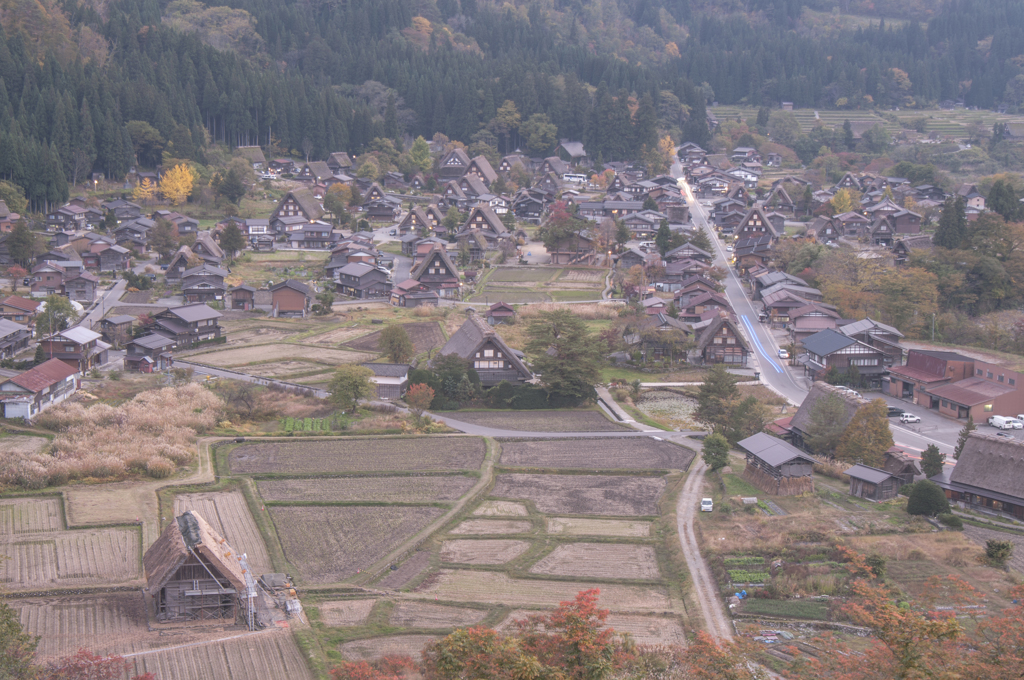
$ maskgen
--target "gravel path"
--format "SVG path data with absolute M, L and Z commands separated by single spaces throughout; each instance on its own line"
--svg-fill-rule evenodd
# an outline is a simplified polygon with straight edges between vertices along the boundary
M 733 636 L 731 624 L 724 613 L 722 601 L 712 575 L 701 554 L 694 530 L 694 523 L 702 493 L 702 487 L 706 466 L 699 456 L 694 462 L 694 466 L 689 475 L 679 496 L 677 508 L 677 524 L 683 552 L 695 589 L 695 593 L 701 608 L 705 622 L 705 630 L 714 638 L 721 641 L 730 641 Z

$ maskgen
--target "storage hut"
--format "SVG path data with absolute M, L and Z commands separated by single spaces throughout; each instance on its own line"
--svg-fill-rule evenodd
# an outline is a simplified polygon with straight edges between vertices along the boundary
M 148 593 L 155 601 L 157 621 L 195 621 L 215 619 L 234 620 L 239 612 L 247 592 L 245 575 L 238 556 L 221 536 L 216 533 L 205 520 L 192 511 L 187 511 L 173 520 L 157 540 L 145 553 L 143 561 Z
M 765 433 L 761 432 L 738 442 L 738 446 L 746 452 L 746 465 L 743 476 L 748 482 L 769 494 L 787 496 L 814 492 L 812 476 L 814 460 L 789 443 Z
M 895 475 L 884 470 L 861 464 L 858 464 L 844 471 L 850 479 L 850 494 L 867 500 L 878 501 L 888 500 L 896 497 L 899 489 L 903 483 L 901 479 Z

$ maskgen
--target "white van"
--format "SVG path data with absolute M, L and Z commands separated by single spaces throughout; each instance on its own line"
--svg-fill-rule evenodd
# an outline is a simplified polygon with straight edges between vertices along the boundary
M 992 426 L 1002 430 L 1009 429 L 1013 429 L 1013 419 L 1008 417 L 1000 416 L 992 416 L 988 418 L 987 423 Z
M 645 251 L 653 249 L 657 247 L 655 241 L 641 241 L 638 246 L 640 250 Z

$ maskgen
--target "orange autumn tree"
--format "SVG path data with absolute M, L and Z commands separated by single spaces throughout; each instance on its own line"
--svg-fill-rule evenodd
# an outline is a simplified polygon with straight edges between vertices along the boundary
M 429 680 L 455 680 L 460 678 L 523 680 L 546 678 L 561 678 L 577 680 L 603 680 L 630 661 L 631 654 L 605 625 L 609 610 L 597 609 L 598 589 L 581 591 L 573 601 L 563 601 L 551 615 L 536 615 L 517 623 L 508 635 L 481 627 L 459 630 L 427 647 L 423 653 L 423 676 Z

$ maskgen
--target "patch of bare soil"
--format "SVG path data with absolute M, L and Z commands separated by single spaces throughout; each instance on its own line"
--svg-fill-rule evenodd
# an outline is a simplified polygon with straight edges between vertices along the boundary
M 442 544 L 440 556 L 442 562 L 480 565 L 503 564 L 514 559 L 529 549 L 530 545 L 528 541 L 500 539 L 458 539 L 446 541 Z
M 376 601 L 375 599 L 358 599 L 356 600 L 345 600 L 324 602 L 318 605 L 321 619 L 325 625 L 342 627 L 363 625 L 368 617 Z
M 403 601 L 396 604 L 391 615 L 390 621 L 392 625 L 410 628 L 439 629 L 447 629 L 471 626 L 477 624 L 486 617 L 487 612 L 482 610 L 447 606 L 415 601 Z

